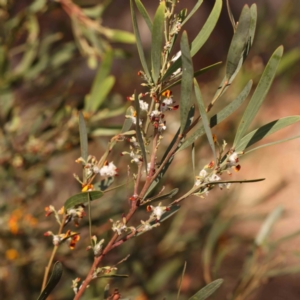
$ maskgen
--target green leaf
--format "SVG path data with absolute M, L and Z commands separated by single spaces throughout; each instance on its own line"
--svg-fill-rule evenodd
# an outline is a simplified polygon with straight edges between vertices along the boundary
M 208 118 L 206 113 L 206 109 L 203 101 L 200 89 L 196 80 L 195 78 L 194 81 L 194 87 L 196 98 L 199 108 L 200 113 L 202 120 L 202 124 L 204 128 L 207 138 L 213 153 L 215 163 L 217 163 L 217 158 L 216 154 L 215 145 L 212 134 L 210 126 L 210 122 Z
M 181 128 L 180 133 L 183 133 L 186 127 L 187 119 L 188 115 L 191 105 L 191 101 L 193 81 L 193 66 L 192 59 L 190 55 L 190 51 L 188 39 L 186 31 L 184 31 L 182 35 L 180 46 L 182 54 L 182 81 L 181 85 L 180 104 L 180 120 Z
M 232 12 L 230 7 L 229 0 L 226 0 L 226 4 L 229 18 L 233 28 L 234 33 L 236 29 L 236 23 Z
M 155 202 L 160 201 L 165 199 L 169 199 L 173 198 L 178 192 L 179 190 L 180 189 L 176 188 L 167 193 L 162 195 L 151 197 L 153 198 L 147 199 L 140 204 L 143 205 L 147 204 L 151 202 Z
M 161 55 L 163 43 L 163 33 L 164 21 L 165 7 L 165 3 L 163 0 L 159 5 L 154 17 L 152 32 L 152 36 L 151 57 L 152 70 L 153 80 L 155 84 L 158 80 L 160 74 L 161 64 Z
M 247 154 L 256 150 L 266 147 L 274 145 L 288 141 L 298 138 L 300 138 L 300 135 L 299 135 L 297 136 L 296 136 L 289 138 L 284 139 L 269 143 L 250 149 L 252 150 L 246 151 Z
M 209 71 L 217 66 L 218 66 L 223 62 L 218 62 L 216 63 L 201 69 L 195 72 L 194 71 L 193 77 L 196 77 L 201 75 Z M 163 92 L 181 83 L 182 79 L 183 78 L 181 78 L 176 81 L 175 81 L 168 86 L 164 87 L 162 91 Z
M 136 136 L 142 153 L 143 161 L 146 173 L 147 175 L 147 157 L 144 142 L 143 136 L 141 128 L 139 124 L 140 116 L 140 105 L 138 96 L 135 90 L 134 96 L 135 100 L 136 118 L 136 127 L 135 125 L 136 131 Z
M 192 57 L 198 52 L 205 43 L 209 37 L 215 27 L 216 24 L 219 18 L 222 7 L 222 0 L 216 0 L 213 8 L 206 22 L 192 43 L 190 52 Z M 181 67 L 181 57 L 179 57 L 169 68 L 163 77 L 163 81 L 164 80 L 179 68 Z
M 206 299 L 214 293 L 222 284 L 224 280 L 222 279 L 218 279 L 213 281 L 207 285 L 199 291 L 193 296 L 190 298 L 188 299 L 191 300 L 204 300 Z
M 139 11 L 146 23 L 150 31 L 151 33 L 152 31 L 152 22 L 147 11 L 144 6 L 140 0 L 135 0 L 136 5 Z
M 271 57 L 263 73 L 256 89 L 244 113 L 236 134 L 233 146 L 234 147 L 239 144 L 246 131 L 257 113 L 260 107 L 268 92 L 276 73 L 276 70 L 278 66 L 283 53 L 283 46 L 279 46 L 275 51 Z
M 139 55 L 142 66 L 145 73 L 149 80 L 151 79 L 150 73 L 148 68 L 144 53 L 139 31 L 136 18 L 135 12 L 133 4 L 133 0 L 130 0 L 131 13 L 132 17 L 133 26 L 134 32 L 136 38 L 136 42 Z
M 261 127 L 254 130 L 242 138 L 239 144 L 236 146 L 235 150 L 239 152 L 244 150 L 249 147 L 261 140 L 265 137 L 295 123 L 300 121 L 300 116 L 288 116 L 290 117 L 286 117 L 276 120 L 275 120 Z
M 74 195 L 67 200 L 66 201 L 64 205 L 65 210 L 67 210 L 71 208 L 73 208 L 79 205 L 88 203 L 90 197 L 90 201 L 92 201 L 100 198 L 103 196 L 103 192 L 101 191 L 91 191 L 89 192 L 84 192 Z M 88 196 L 89 194 L 89 198 Z
M 88 138 L 86 124 L 82 112 L 79 112 L 79 127 L 80 139 L 81 157 L 86 161 L 87 161 L 88 155 Z
M 182 27 L 194 14 L 199 8 L 203 2 L 203 0 L 198 0 L 196 4 L 193 8 L 189 14 L 184 20 L 181 24 Z
M 97 72 L 97 74 L 93 82 L 91 90 L 89 97 L 85 100 L 85 110 L 95 112 L 101 105 L 105 99 L 108 93 L 111 89 L 116 79 L 112 76 L 109 76 L 113 60 L 113 51 L 108 50 L 103 57 L 102 62 Z
M 92 131 L 90 134 L 91 137 L 108 136 L 113 136 L 119 133 L 121 129 L 120 127 L 113 128 L 105 127 L 103 128 L 97 128 L 97 129 Z
M 131 118 L 125 118 L 125 119 L 121 132 L 124 133 L 130 130 L 131 127 L 133 123 Z M 134 109 L 131 105 L 126 111 L 126 115 L 129 116 L 133 115 Z
M 212 128 L 223 121 L 225 119 L 229 116 L 240 107 L 240 106 L 247 97 L 251 89 L 252 85 L 252 81 L 251 79 L 239 95 L 228 105 L 218 113 L 212 117 L 211 116 L 210 123 L 210 127 Z M 198 123 L 196 127 L 196 129 L 193 133 L 193 134 L 188 137 L 179 149 L 178 151 L 180 151 L 188 147 L 204 134 L 205 132 L 204 128 L 202 124 Z
M 241 59 L 246 46 L 249 39 L 250 17 L 250 10 L 248 6 L 249 5 L 245 5 L 240 16 L 237 28 L 235 32 L 228 52 L 226 68 L 226 79 L 229 81 L 238 68 Z
M 110 41 L 115 42 L 132 44 L 136 42 L 136 38 L 135 37 L 132 33 L 125 31 L 122 30 L 105 28 L 105 30 L 102 30 L 102 32 Z
M 255 239 L 255 243 L 257 247 L 262 246 L 268 237 L 275 223 L 281 216 L 284 210 L 282 206 L 279 206 L 275 208 L 268 216 L 261 227 L 260 230 Z
M 52 273 L 50 278 L 45 288 L 41 293 L 37 300 L 46 300 L 50 294 L 59 282 L 62 275 L 63 271 L 62 263 L 58 261 L 54 264 Z
M 187 265 L 186 261 L 185 261 L 181 277 L 178 291 L 177 296 L 177 300 L 179 300 L 181 289 L 182 284 L 186 269 L 186 265 Z
M 106 275 L 102 275 L 95 277 L 98 278 L 125 278 L 129 277 L 129 275 L 121 274 L 104 274 Z
M 91 94 L 87 96 L 85 103 L 85 106 L 87 111 L 96 112 L 107 98 L 107 96 L 111 90 L 115 83 L 115 77 L 111 75 L 106 78 L 97 84 Z
M 207 20 L 202 28 L 196 37 L 193 41 L 191 45 L 191 56 L 193 57 L 201 48 L 205 43 L 209 37 L 215 27 L 220 15 L 220 13 L 222 9 L 222 0 L 216 0 L 213 8 Z

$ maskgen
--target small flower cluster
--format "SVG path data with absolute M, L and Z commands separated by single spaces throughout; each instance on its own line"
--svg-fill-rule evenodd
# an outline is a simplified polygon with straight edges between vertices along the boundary
M 62 243 L 68 240 L 70 249 L 72 250 L 74 249 L 76 244 L 79 240 L 80 238 L 79 233 L 73 232 L 72 232 L 69 230 L 65 233 L 55 235 L 50 231 L 45 232 L 44 235 L 45 236 L 52 236 L 53 238 L 53 242 L 54 246 L 58 246 Z
M 98 277 L 99 277 L 113 273 L 116 273 L 114 272 L 118 270 L 117 269 L 116 267 L 106 266 L 105 267 L 97 268 L 95 269 L 93 274 L 92 277 L 94 279 Z
M 125 233 L 129 231 L 134 232 L 137 230 L 133 227 L 128 227 L 126 224 L 126 218 L 124 217 L 123 216 L 122 221 L 118 220 L 114 222 L 111 218 L 110 220 L 113 224 L 112 225 L 112 230 L 120 236 L 123 233 Z
M 88 246 L 86 250 L 93 249 L 93 252 L 95 257 L 99 257 L 102 253 L 103 246 L 104 242 L 104 239 L 101 239 L 98 243 L 97 241 L 97 237 L 94 235 L 92 238 L 92 244 L 93 244 L 92 246 Z

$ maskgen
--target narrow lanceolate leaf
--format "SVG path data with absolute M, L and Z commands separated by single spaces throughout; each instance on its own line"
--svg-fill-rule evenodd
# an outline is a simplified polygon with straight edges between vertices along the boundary
M 181 289 L 182 284 L 186 269 L 186 261 L 185 261 L 181 277 L 179 287 L 177 296 L 177 300 L 179 300 Z
M 232 12 L 230 7 L 229 0 L 226 0 L 226 4 L 229 18 L 233 28 L 234 33 L 236 29 L 236 23 Z
M 184 20 L 181 25 L 182 26 L 190 19 L 199 8 L 203 2 L 203 0 L 198 0 L 196 4 L 188 15 Z
M 196 98 L 198 104 L 203 126 L 209 143 L 213 153 L 215 163 L 217 163 L 217 159 L 216 154 L 215 145 L 212 134 L 210 126 L 210 122 L 208 118 L 206 113 L 206 109 L 203 101 L 200 89 L 196 80 L 195 78 L 194 80 L 194 87 Z
M 205 43 L 214 29 L 219 18 L 222 7 L 222 0 L 216 0 L 213 8 L 207 20 L 202 28 L 196 37 L 193 41 L 191 45 L 191 57 L 193 57 L 201 48 Z M 168 77 L 179 68 L 181 67 L 182 61 L 181 57 L 180 57 L 172 64 L 165 74 L 163 78 L 163 80 L 167 78 Z
M 225 119 L 229 116 L 235 111 L 237 110 L 247 97 L 251 89 L 252 85 L 252 81 L 251 79 L 242 91 L 237 97 L 235 100 L 234 100 L 217 114 L 211 117 L 210 122 L 210 127 L 212 128 L 223 121 Z M 203 125 L 203 124 L 198 123 L 196 127 L 196 129 L 185 141 L 179 149 L 179 151 L 180 151 L 188 147 L 193 143 L 206 132 L 205 131 Z
M 281 143 L 285 142 L 299 138 L 300 138 L 300 135 L 296 135 L 298 136 L 294 136 L 289 138 L 283 139 L 273 142 L 269 143 L 253 148 L 250 150 L 245 152 L 245 154 L 249 153 L 262 148 L 275 145 Z
M 79 128 L 80 140 L 81 156 L 85 162 L 86 160 L 87 162 L 88 154 L 88 138 L 86 126 L 83 114 L 81 113 L 83 112 L 79 112 Z M 83 171 L 83 180 L 84 184 L 86 180 L 86 175 L 84 169 Z
M 179 189 L 177 188 L 174 189 L 167 193 L 162 195 L 156 196 L 155 196 L 152 198 L 148 199 L 141 203 L 141 205 L 143 205 L 147 204 L 151 202 L 156 202 L 167 199 L 171 199 L 172 198 L 178 193 Z
M 38 300 L 46 300 L 50 294 L 59 282 L 62 275 L 63 271 L 62 263 L 57 261 L 55 264 L 54 264 L 52 273 L 50 278 L 45 288 L 42 292 L 38 298 Z
M 250 17 L 250 9 L 248 5 L 245 5 L 240 16 L 237 28 L 233 36 L 228 53 L 226 69 L 226 79 L 229 81 L 237 69 L 248 41 L 249 39 Z
M 71 208 L 73 208 L 79 205 L 88 203 L 90 199 L 90 201 L 92 201 L 100 198 L 103 196 L 103 192 L 101 191 L 91 191 L 89 192 L 84 192 L 74 195 L 67 200 L 66 201 L 64 205 L 65 210 L 67 210 Z
M 92 90 L 91 94 L 86 96 L 85 103 L 85 110 L 93 112 L 96 112 L 107 98 L 108 95 L 114 85 L 116 80 L 114 76 L 110 75 L 101 81 L 97 82 L 97 83 L 96 87 Z
M 193 57 L 201 48 L 205 43 L 214 29 L 219 18 L 222 7 L 222 0 L 216 0 L 213 8 L 206 22 L 196 37 L 193 41 L 191 47 L 191 56 Z
M 132 17 L 133 26 L 134 32 L 136 38 L 136 42 L 139 55 L 142 66 L 144 71 L 146 75 L 149 79 L 149 81 L 151 77 L 150 74 L 145 57 L 142 44 L 138 27 L 137 22 L 137 21 L 133 4 L 133 0 L 130 0 L 131 13 Z
M 163 32 L 164 22 L 165 6 L 165 2 L 163 1 L 161 2 L 160 2 L 159 6 L 155 14 L 153 23 L 152 32 L 152 38 L 151 55 L 152 73 L 154 82 L 156 83 L 158 79 L 160 74 L 161 64 L 161 55 L 163 43 Z
M 187 121 L 188 114 L 191 106 L 192 87 L 193 83 L 193 68 L 192 59 L 190 53 L 189 43 L 188 40 L 187 33 L 184 31 L 181 39 L 180 46 L 182 54 L 182 82 L 181 86 L 180 105 L 180 120 L 181 128 L 180 133 L 184 132 Z
M 217 63 L 210 65 L 195 72 L 194 71 L 193 77 L 195 77 L 199 76 L 203 74 L 220 65 L 223 62 L 217 62 Z M 170 89 L 175 86 L 181 83 L 182 78 L 181 78 L 176 81 L 175 81 L 168 86 L 164 87 L 162 91 L 163 93 L 166 90 Z
M 241 57 L 239 62 L 237 68 L 234 73 L 231 77 L 227 85 L 223 88 L 224 83 L 228 81 L 226 77 L 225 75 L 219 87 L 214 96 L 214 98 L 216 98 L 220 97 L 224 94 L 239 72 L 241 68 L 243 63 L 246 59 L 253 43 L 255 33 L 257 18 L 257 8 L 256 4 L 253 4 L 250 8 L 250 21 L 249 34 L 249 38 L 244 50 L 242 57 Z
M 139 124 L 140 116 L 140 105 L 137 93 L 136 94 L 136 90 L 134 94 L 135 101 L 136 119 L 136 133 L 137 139 L 139 143 L 142 154 L 144 166 L 145 166 L 146 173 L 147 175 L 147 158 L 146 153 L 143 136 L 141 128 Z
M 241 121 L 238 128 L 233 145 L 234 147 L 239 144 L 241 140 L 252 121 L 256 115 L 260 107 L 268 92 L 276 73 L 276 71 L 283 53 L 283 46 L 279 46 L 275 51 L 271 57 L 263 73 L 256 89 L 244 113 Z
M 199 291 L 193 296 L 190 298 L 188 299 L 191 300 L 204 300 L 206 299 L 214 293 L 222 284 L 224 280 L 222 279 L 217 279 L 207 285 Z
M 283 212 L 283 208 L 284 207 L 280 206 L 276 208 L 268 215 L 268 216 L 264 222 L 258 234 L 255 239 L 255 242 L 256 246 L 262 246 L 268 237 L 275 223 L 281 216 Z
M 300 116 L 288 116 L 290 117 L 286 117 L 276 120 L 275 120 L 261 127 L 254 130 L 242 138 L 239 144 L 235 148 L 237 152 L 243 151 L 254 144 L 263 139 L 263 138 L 284 128 L 300 121 Z
M 131 126 L 132 126 L 133 122 L 131 118 L 126 118 L 123 125 L 121 132 L 124 133 L 130 130 Z M 132 116 L 134 111 L 134 109 L 131 105 L 126 111 L 126 116 Z
M 147 11 L 144 6 L 140 0 L 135 0 L 136 5 L 139 11 L 146 23 L 150 31 L 151 33 L 152 31 L 152 22 L 149 16 Z
M 105 54 L 103 58 L 100 66 L 98 70 L 95 78 L 93 82 L 90 94 L 88 100 L 85 104 L 85 110 L 90 111 L 94 111 L 98 108 L 99 108 L 102 103 L 103 99 L 97 95 L 101 92 L 104 86 L 104 80 L 109 76 L 112 64 L 113 58 L 113 52 L 109 49 Z

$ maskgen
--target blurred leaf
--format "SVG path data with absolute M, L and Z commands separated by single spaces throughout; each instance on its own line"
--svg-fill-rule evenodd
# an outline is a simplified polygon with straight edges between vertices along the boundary
M 218 113 L 212 117 L 210 119 L 210 127 L 212 128 L 223 121 L 225 119 L 229 116 L 236 110 L 238 109 L 243 102 L 247 97 L 251 89 L 252 85 L 252 81 L 251 79 L 239 95 L 228 105 Z M 196 129 L 184 142 L 181 146 L 178 151 L 180 151 L 188 147 L 204 134 L 205 132 L 204 128 L 202 124 L 198 123 L 196 127 Z
M 234 149 L 237 144 L 239 144 L 241 140 L 252 121 L 256 115 L 260 107 L 268 92 L 276 73 L 276 70 L 279 64 L 281 57 L 283 53 L 283 46 L 279 46 L 275 51 L 271 57 L 263 73 L 256 89 L 244 113 L 236 134 L 233 145 Z
M 83 114 L 81 113 L 83 112 L 79 112 L 79 124 L 80 142 L 81 156 L 85 162 L 86 160 L 87 162 L 88 154 L 88 139 L 86 126 Z
M 14 71 L 14 76 L 19 76 L 26 72 L 31 66 L 33 63 L 37 55 L 38 51 L 39 39 L 38 40 L 39 28 L 39 24 L 37 19 L 35 15 L 32 14 L 28 16 L 28 19 L 26 24 L 28 29 L 28 37 L 26 43 L 26 50 L 21 60 L 17 66 Z
M 176 188 L 167 193 L 162 195 L 155 196 L 149 199 L 147 199 L 143 202 L 140 204 L 143 205 L 147 204 L 151 202 L 155 202 L 160 201 L 165 199 L 169 199 L 173 198 L 178 192 L 179 190 L 180 189 Z
M 204 273 L 204 278 L 206 282 L 210 282 L 211 280 L 211 267 L 213 254 L 218 241 L 219 240 L 221 236 L 230 226 L 233 220 L 234 219 L 225 219 L 219 218 L 214 221 L 213 225 L 208 234 L 203 248 L 202 254 L 202 258 Z
M 258 247 L 262 246 L 268 237 L 273 227 L 276 222 L 281 216 L 283 212 L 283 207 L 281 206 L 279 206 L 275 208 L 268 216 L 261 227 L 260 230 L 255 239 L 255 243 Z
M 163 1 L 161 2 L 160 2 L 159 6 L 155 14 L 153 22 L 152 34 L 151 55 L 152 74 L 154 83 L 156 83 L 158 80 L 160 74 L 161 64 L 161 55 L 163 43 L 163 34 L 165 7 L 165 2 Z
M 300 273 L 300 266 L 293 266 L 289 267 L 276 269 L 271 270 L 267 272 L 266 273 L 264 277 L 271 278 L 279 276 L 289 275 L 296 274 Z
M 219 18 L 222 7 L 222 0 L 216 0 L 213 8 L 207 20 L 202 28 L 196 37 L 193 41 L 191 45 L 191 46 L 190 54 L 192 58 L 201 48 L 205 43 L 209 37 L 215 26 Z M 181 57 L 179 57 L 169 68 L 165 74 L 164 73 L 163 80 L 164 80 L 179 68 L 181 67 Z
M 177 300 L 179 300 L 181 289 L 182 284 L 186 269 L 186 261 L 185 261 L 181 277 L 179 287 L 177 296 Z
M 201 75 L 209 71 L 215 67 L 221 64 L 223 62 L 218 62 L 216 63 L 201 69 L 195 72 L 194 71 L 193 77 L 196 77 Z M 181 78 L 176 81 L 175 81 L 168 86 L 164 87 L 162 91 L 163 92 L 181 83 L 182 79 L 183 78 Z
M 119 127 L 113 128 L 106 127 L 102 128 L 98 128 L 92 131 L 90 134 L 91 137 L 108 136 L 112 136 L 117 134 L 120 133 L 121 128 Z
M 125 113 L 126 111 L 126 107 L 124 106 L 122 106 L 115 109 L 105 108 L 103 108 L 91 117 L 89 120 L 91 123 L 96 122 L 110 118 L 118 116 Z
M 206 183 L 209 185 L 215 185 L 223 183 L 250 183 L 263 181 L 266 179 L 264 178 L 258 178 L 258 179 L 242 180 L 225 180 L 212 182 Z
M 37 300 L 46 300 L 50 294 L 59 282 L 62 275 L 63 271 L 62 263 L 58 261 L 56 262 L 55 262 L 51 276 L 45 288 L 40 295 Z
M 102 32 L 110 41 L 115 42 L 125 43 L 132 44 L 136 42 L 136 40 L 135 36 L 131 33 L 126 31 L 114 29 L 105 28 L 105 30 L 103 27 Z
M 111 75 L 106 78 L 102 81 L 97 84 L 95 89 L 93 90 L 91 94 L 86 97 L 85 106 L 87 107 L 87 111 L 89 111 L 96 112 L 105 100 L 107 100 L 107 96 L 115 83 L 115 77 Z
M 228 81 L 229 81 L 238 68 L 239 63 L 243 55 L 246 46 L 249 39 L 250 16 L 250 10 L 247 4 L 243 8 L 241 15 L 238 22 L 238 25 L 232 39 L 228 53 L 226 67 L 226 77 Z
M 222 279 L 217 279 L 208 284 L 203 288 L 199 291 L 193 296 L 190 298 L 188 299 L 191 300 L 204 300 L 206 299 L 214 293 L 222 284 L 224 280 Z
M 195 167 L 195 163 L 196 165 L 195 160 L 195 145 L 193 142 L 192 147 L 191 156 L 192 162 L 193 174 L 194 178 L 196 176 Z
M 146 174 L 147 174 L 147 157 L 145 147 L 145 143 L 143 138 L 143 134 L 141 128 L 139 124 L 140 116 L 140 105 L 138 96 L 135 90 L 134 97 L 135 101 L 136 117 L 136 134 L 137 140 L 139 144 L 142 153 L 143 161 L 144 165 Z
M 181 38 L 180 46 L 182 54 L 182 80 L 181 84 L 180 105 L 180 123 L 181 127 L 180 132 L 182 134 L 186 127 L 187 119 L 188 115 L 191 105 L 191 101 L 193 81 L 193 66 L 192 59 L 190 55 L 190 51 L 188 39 L 186 31 L 184 31 Z
M 146 286 L 148 293 L 152 294 L 155 291 L 162 289 L 167 283 L 171 281 L 174 275 L 182 265 L 182 263 L 180 259 L 179 259 L 174 258 L 176 259 L 174 259 L 163 264 L 159 270 L 147 281 Z
M 184 20 L 181 24 L 182 27 L 194 14 L 199 8 L 203 2 L 203 0 L 198 0 L 197 2 L 189 14 Z
M 226 0 L 226 4 L 229 18 L 233 28 L 234 33 L 236 29 L 236 23 L 232 12 L 230 7 L 229 0 Z
M 198 105 L 200 113 L 202 120 L 202 124 L 204 128 L 207 138 L 213 153 L 215 163 L 217 163 L 217 158 L 216 154 L 215 145 L 211 130 L 209 121 L 206 113 L 206 109 L 203 101 L 200 89 L 196 80 L 195 78 L 194 81 L 194 87 L 196 98 Z
M 73 42 L 68 42 L 70 43 L 66 43 L 51 57 L 50 64 L 53 69 L 55 69 L 67 62 L 73 57 L 74 52 L 76 48 Z
M 101 191 L 91 191 L 89 192 L 85 192 L 74 195 L 67 200 L 66 201 L 64 205 L 65 210 L 67 210 L 71 208 L 73 208 L 79 205 L 88 203 L 90 197 L 90 201 L 96 200 L 102 197 L 103 196 L 103 192 Z M 89 194 L 89 198 L 88 196 Z
M 285 54 L 282 58 L 280 65 L 279 64 L 277 71 L 277 75 L 282 74 L 288 71 L 299 62 L 300 58 L 300 48 L 298 47 L 292 49 L 286 53 Z
M 141 63 L 144 71 L 149 81 L 151 78 L 150 73 L 145 58 L 143 50 L 143 48 L 138 27 L 136 17 L 134 8 L 133 4 L 133 0 L 130 0 L 131 13 L 133 25 L 134 33 L 135 34 L 137 47 Z
M 43 9 L 47 3 L 47 0 L 36 0 L 28 7 L 28 11 L 32 13 L 36 13 Z
M 114 177 L 108 177 L 102 180 L 98 183 L 94 184 L 95 190 L 99 190 L 103 192 L 114 182 Z
M 131 118 L 125 118 L 125 119 L 121 132 L 123 133 L 129 131 L 133 123 Z M 131 116 L 133 113 L 134 109 L 131 105 L 126 111 L 126 115 L 129 116 Z
M 261 140 L 265 137 L 295 123 L 300 121 L 300 116 L 288 116 L 290 117 L 286 117 L 276 120 L 275 120 L 259 128 L 254 130 L 242 138 L 238 145 L 236 146 L 235 150 L 239 152 L 244 150 L 249 147 Z
M 144 6 L 140 0 L 135 0 L 136 5 L 139 11 L 147 25 L 150 31 L 151 33 L 152 31 L 152 22 L 147 11 Z

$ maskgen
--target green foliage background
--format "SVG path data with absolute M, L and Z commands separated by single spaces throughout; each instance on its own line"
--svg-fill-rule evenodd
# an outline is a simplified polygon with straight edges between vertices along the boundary
M 125 1 L 75 1 L 98 26 L 93 23 L 81 21 L 80 14 L 71 16 L 62 4 L 52 1 L 17 1 L 1 0 L 0 5 L 0 179 L 0 258 L 0 299 L 35 299 L 39 293 L 43 274 L 51 249 L 51 242 L 42 236 L 44 232 L 56 226 L 53 220 L 44 218 L 44 207 L 50 204 L 61 207 L 66 199 L 81 190 L 71 174 L 80 170 L 74 162 L 79 155 L 78 111 L 83 109 L 88 125 L 91 154 L 102 153 L 109 135 L 115 134 L 120 130 L 126 106 L 126 97 L 139 87 L 138 71 L 140 66 L 132 32 L 129 3 Z M 110 282 L 112 287 L 118 287 L 122 295 L 134 299 L 176 299 L 179 281 L 185 260 L 187 267 L 181 289 L 182 300 L 192 295 L 203 285 L 203 269 L 207 263 L 212 266 L 213 278 L 224 278 L 225 282 L 214 299 L 223 299 L 232 289 L 242 271 L 248 249 L 253 245 L 254 236 L 270 208 L 261 210 L 258 206 L 251 206 L 248 214 L 236 209 L 237 187 L 229 192 L 215 192 L 204 199 L 188 199 L 176 216 L 159 228 L 125 244 L 110 256 L 106 264 L 113 264 L 130 254 L 130 258 L 118 267 L 121 274 L 130 274 L 128 279 L 116 279 Z M 273 106 L 279 107 L 274 100 L 286 97 L 294 90 L 299 77 L 298 67 L 300 58 L 299 31 L 299 7 L 291 0 L 278 5 L 262 1 L 258 5 L 258 26 L 253 48 L 232 91 L 238 91 L 251 78 L 258 79 L 271 52 L 282 43 L 285 47 L 285 54 L 278 72 L 278 78 L 265 105 L 266 116 L 256 121 L 265 124 Z M 88 240 L 87 220 L 81 223 L 81 239 L 74 252 L 62 246 L 56 258 L 64 264 L 64 275 L 52 299 L 72 299 L 71 279 L 86 276 L 93 258 L 84 250 Z M 225 59 L 232 36 L 232 28 L 224 9 L 219 23 L 201 53 L 193 60 L 198 69 Z M 121 214 L 128 205 L 124 198 L 124 190 L 118 190 L 93 203 L 93 233 L 106 239 L 111 224 L 108 219 Z M 189 154 L 182 151 L 168 175 L 167 188 L 183 187 L 194 179 L 190 171 Z M 289 253 L 286 260 L 281 260 L 279 251 L 274 251 L 272 258 L 274 264 L 262 259 L 265 273 L 272 272 L 265 278 L 298 272 L 300 268 L 299 262 L 289 265 L 290 256 L 299 256 L 299 252 Z M 211 96 L 220 79 L 223 66 L 200 77 L 202 94 Z M 186 28 L 192 38 L 199 30 L 214 4 L 206 1 Z M 232 142 L 239 120 L 233 117 L 219 127 L 218 138 Z M 272 285 L 266 284 L 256 291 L 255 295 L 246 295 L 251 299 L 280 299 L 273 291 Z M 300 289 L 292 284 L 299 275 L 289 275 L 289 280 L 278 281 L 289 291 L 287 299 L 296 299 Z M 106 280 L 100 281 L 89 288 L 84 299 L 91 299 L 103 291 Z M 287 182 L 271 185 L 259 202 L 266 201 L 286 186 Z M 122 184 L 127 171 L 127 162 L 117 156 L 115 162 L 120 170 L 120 179 L 115 184 Z M 150 39 L 146 26 L 141 23 L 141 37 L 145 47 L 146 56 L 150 55 Z M 210 158 L 209 145 L 196 153 L 197 162 L 200 166 Z M 238 17 L 244 1 L 231 4 L 234 16 Z M 157 4 L 151 1 L 142 1 L 153 15 Z M 257 220 L 250 234 L 243 222 L 247 224 L 247 219 Z M 300 105 L 288 102 L 293 114 Z M 297 231 L 299 227 L 287 229 L 281 236 Z M 181 1 L 180 6 L 190 8 L 195 4 Z M 253 156 L 257 165 L 265 157 Z M 268 250 L 273 247 L 278 249 L 274 242 L 265 246 Z M 179 91 L 174 88 L 174 98 L 179 97 Z M 141 211 L 136 219 L 143 218 L 145 212 Z M 225 94 L 224 101 L 232 98 Z M 241 232 L 236 230 L 236 226 L 241 226 Z M 247 197 L 257 196 L 248 192 Z M 167 145 L 169 141 L 167 136 L 164 141 Z

